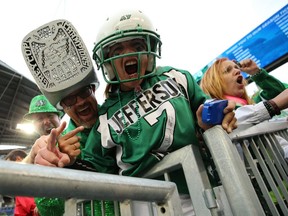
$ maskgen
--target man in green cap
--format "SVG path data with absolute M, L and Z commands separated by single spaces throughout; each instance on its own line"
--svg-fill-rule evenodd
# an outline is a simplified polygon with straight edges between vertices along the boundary
M 24 119 L 31 121 L 32 121 L 36 131 L 40 136 L 44 135 L 48 135 L 52 129 L 57 127 L 60 125 L 60 121 L 63 114 L 62 112 L 57 110 L 47 99 L 44 95 L 37 95 L 32 99 L 30 103 L 29 111 L 28 113 L 24 115 Z
M 29 120 L 27 121 L 32 121 L 35 129 L 39 136 L 46 135 L 50 134 L 50 133 L 53 128 L 57 128 L 60 124 L 61 117 L 63 116 L 63 112 L 57 110 L 48 100 L 44 95 L 37 95 L 31 100 L 29 108 L 29 112 L 24 115 L 24 119 Z M 23 162 L 27 163 L 31 163 L 34 161 L 35 155 L 37 151 L 33 148 L 39 148 L 41 147 L 37 145 L 33 145 L 32 149 L 29 153 L 23 160 Z
M 44 95 L 38 95 L 31 99 L 28 113 L 24 115 L 24 119 L 29 120 L 27 121 L 32 121 L 35 129 L 39 136 L 46 135 L 50 134 L 51 130 L 55 128 L 59 127 L 61 118 L 63 116 L 63 112 L 57 110 L 48 100 Z M 41 147 L 42 146 L 37 145 L 33 145 L 32 149 L 29 153 L 22 161 L 22 162 L 26 163 L 30 163 L 34 160 L 35 156 L 35 153 L 39 150 L 35 150 L 35 148 L 37 149 Z M 21 203 L 20 200 L 22 201 L 31 199 L 31 197 L 21 197 L 21 199 L 18 199 L 18 205 L 22 204 Z M 53 201 L 59 203 L 63 203 L 63 201 L 57 199 Z M 25 209 L 25 206 L 23 206 L 23 209 Z M 37 211 L 39 210 L 36 207 Z M 36 206 L 36 204 L 33 205 Z M 37 215 L 39 214 L 34 214 Z

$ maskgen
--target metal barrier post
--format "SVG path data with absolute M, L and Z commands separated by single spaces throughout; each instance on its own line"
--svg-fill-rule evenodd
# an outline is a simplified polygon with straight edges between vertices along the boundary
M 169 172 L 179 169 L 183 169 L 187 185 L 189 192 L 193 205 L 194 210 L 196 215 L 206 215 L 204 216 L 213 215 L 218 215 L 218 207 L 212 194 L 212 189 L 200 154 L 199 147 L 193 145 L 189 145 L 171 153 L 164 157 L 162 161 L 161 161 L 146 173 L 143 177 L 153 178 L 158 177 L 164 175 L 169 175 Z
M 214 161 L 220 178 L 232 210 L 233 215 L 246 216 L 265 215 L 261 205 L 257 196 L 255 192 L 252 184 L 246 172 L 245 168 L 244 163 L 241 159 L 237 150 L 226 132 L 222 128 L 221 126 L 215 126 L 204 132 L 204 139 L 210 151 Z

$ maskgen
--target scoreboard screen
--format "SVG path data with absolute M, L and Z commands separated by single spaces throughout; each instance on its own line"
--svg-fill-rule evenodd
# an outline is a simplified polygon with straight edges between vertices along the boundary
M 286 59 L 288 55 L 288 5 L 286 5 L 276 13 L 244 37 L 221 54 L 214 59 L 199 71 L 193 75 L 196 80 L 200 81 L 203 75 L 206 71 L 217 58 L 226 57 L 230 59 L 235 59 L 238 61 L 249 58 L 255 61 L 259 67 L 264 68 L 268 70 L 267 68 L 276 62 L 284 58 Z M 243 72 L 245 78 L 249 77 L 249 75 Z

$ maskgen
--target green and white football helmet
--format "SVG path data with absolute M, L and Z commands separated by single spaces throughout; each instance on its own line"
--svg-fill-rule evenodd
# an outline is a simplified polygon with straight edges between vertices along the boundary
M 156 62 L 156 57 L 161 58 L 161 44 L 160 36 L 157 32 L 149 18 L 139 10 L 130 10 L 126 11 L 119 13 L 112 17 L 107 18 L 104 24 L 100 29 L 99 33 L 97 37 L 93 51 L 93 58 L 95 61 L 98 68 L 102 70 L 103 76 L 106 82 L 113 84 L 124 82 L 128 82 L 133 80 L 145 78 L 146 77 L 152 75 L 155 70 Z M 113 61 L 118 58 L 122 58 L 128 56 L 133 56 L 137 55 L 138 61 L 138 74 L 137 78 L 130 79 L 126 80 L 120 80 L 115 68 Z M 143 51 L 139 51 L 131 53 L 114 56 L 109 58 L 108 55 L 110 47 L 117 43 L 137 38 L 140 38 L 144 40 L 147 46 L 147 50 Z M 148 66 L 146 72 L 144 76 L 140 76 L 141 55 L 148 55 Z

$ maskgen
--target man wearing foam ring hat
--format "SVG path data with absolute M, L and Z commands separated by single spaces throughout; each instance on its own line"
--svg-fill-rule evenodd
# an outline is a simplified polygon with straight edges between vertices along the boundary
M 22 52 L 27 65 L 37 84 L 40 90 L 58 110 L 63 110 L 70 118 L 68 126 L 63 133 L 61 133 L 66 124 L 61 124 L 57 139 L 58 146 L 62 153 L 66 153 L 72 158 L 81 158 L 81 151 L 85 146 L 86 141 L 90 131 L 98 118 L 98 104 L 95 96 L 95 92 L 99 85 L 99 82 L 93 66 L 91 58 L 82 39 L 72 24 L 66 20 L 55 20 L 37 28 L 24 37 L 22 44 Z M 64 211 L 64 206 L 60 199 L 54 198 L 37 198 L 36 203 L 41 216 L 59 215 L 63 215 Z M 85 215 L 90 215 L 91 208 L 90 203 L 84 205 L 85 211 Z M 113 208 L 113 203 L 105 201 L 105 212 Z M 94 214 L 98 215 L 98 209 L 94 207 Z M 45 141 L 39 139 L 39 143 L 45 143 Z M 33 146 L 37 146 L 36 142 Z M 34 163 L 34 159 L 30 161 Z M 99 210 L 101 213 L 101 205 Z

